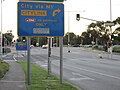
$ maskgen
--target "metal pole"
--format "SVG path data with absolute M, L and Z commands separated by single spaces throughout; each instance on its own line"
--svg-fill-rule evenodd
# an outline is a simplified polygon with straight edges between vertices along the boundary
M 112 58 L 112 26 L 110 26 L 110 38 L 111 44 L 110 48 L 111 60 Z M 112 5 L 111 0 L 110 1 L 110 20 L 112 23 L 112 6 L 111 3 Z
M 40 45 L 39 41 L 39 37 L 37 37 L 37 43 L 38 43 L 37 47 L 41 46 Z
M 1 44 L 1 48 L 0 53 L 1 51 L 0 55 L 1 53 L 1 61 L 2 59 L 2 0 L 1 1 L 1 42 L 0 42 Z
M 63 82 L 63 37 L 59 37 L 60 50 L 60 84 L 64 83 Z
M 48 75 L 50 75 L 51 71 L 51 62 L 50 58 L 51 54 L 51 38 L 48 38 Z
M 70 17 L 69 13 L 71 12 L 68 12 L 68 53 L 70 53 L 70 48 L 69 50 L 70 42 L 70 32 L 69 34 L 70 26 Z
M 3 56 L 5 53 L 5 34 L 3 34 L 3 41 L 4 39 L 3 44 L 4 42 L 3 47 Z
M 28 85 L 30 85 L 30 78 L 31 80 L 30 76 L 31 78 L 30 71 L 30 37 L 28 37 L 27 44 L 27 66 L 28 78 Z
M 17 51 L 17 61 L 18 59 L 18 49 Z

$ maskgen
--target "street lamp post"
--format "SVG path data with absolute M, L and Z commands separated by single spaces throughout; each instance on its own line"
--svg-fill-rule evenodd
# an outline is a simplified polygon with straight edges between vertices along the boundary
M 68 10 L 68 53 L 70 53 L 69 44 L 70 46 L 70 36 L 69 32 L 70 26 L 70 15 L 69 14 L 70 12 Z
M 1 0 L 1 41 L 0 39 L 1 47 L 0 53 L 1 55 L 1 61 L 2 59 L 2 2 L 5 0 Z
M 110 48 L 111 60 L 112 58 L 112 26 L 110 26 L 110 40 L 111 44 Z M 111 3 L 112 5 L 111 0 L 110 1 L 110 20 L 112 23 L 112 6 Z

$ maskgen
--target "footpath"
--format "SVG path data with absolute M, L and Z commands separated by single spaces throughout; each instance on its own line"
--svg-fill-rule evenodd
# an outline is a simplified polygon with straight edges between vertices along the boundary
M 0 90 L 26 90 L 25 83 L 25 76 L 23 71 L 22 70 L 21 66 L 16 62 L 14 61 L 16 60 L 5 60 L 5 62 L 7 62 L 10 66 L 9 65 L 9 70 L 5 75 L 0 81 Z

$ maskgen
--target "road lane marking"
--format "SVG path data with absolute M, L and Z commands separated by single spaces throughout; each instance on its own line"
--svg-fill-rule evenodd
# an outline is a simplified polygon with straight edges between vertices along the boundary
M 24 83 L 26 81 L 11 81 L 5 80 L 1 80 L 0 82 L 4 82 L 5 84 L 5 82 L 10 83 L 16 83 L 19 82 L 17 83 L 22 82 Z
M 73 78 L 68 79 L 74 81 L 87 80 L 96 80 L 94 79 L 93 79 L 84 75 L 82 75 L 78 73 L 72 72 L 72 73 L 74 76 L 74 78 Z M 75 78 L 75 76 L 76 76 L 76 77 Z
M 71 81 L 91 80 L 90 78 L 70 78 L 69 80 L 71 80 Z M 92 79 L 93 80 L 93 79 Z
M 13 60 L 2 60 L 5 61 L 15 61 Z
M 19 54 L 18 55 L 14 54 L 14 57 L 25 57 L 23 55 Z
M 66 65 L 66 66 L 71 67 L 76 69 L 83 70 L 83 71 L 87 71 L 87 72 L 95 73 L 95 74 L 98 74 L 103 76 L 106 76 L 111 78 L 118 79 L 120 80 L 120 77 L 115 76 L 98 72 L 92 70 L 84 69 L 84 68 L 77 68 L 77 67 L 73 67 L 73 66 Z M 65 65 L 65 64 L 64 64 Z
M 47 67 L 49 65 L 40 65 L 43 67 Z
M 13 58 L 16 62 L 18 60 L 13 56 Z

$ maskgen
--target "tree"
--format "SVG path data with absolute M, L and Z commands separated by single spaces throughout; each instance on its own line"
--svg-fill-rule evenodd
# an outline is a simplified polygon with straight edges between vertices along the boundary
M 68 45 L 68 43 L 71 44 L 69 45 L 74 45 L 74 41 L 76 36 L 73 32 L 67 32 L 64 37 L 63 40 L 64 45 Z M 71 41 L 69 43 L 68 40 L 68 39 Z M 69 34 L 69 37 L 68 36 Z
M 6 41 L 7 45 L 9 44 L 10 45 L 14 37 L 13 33 L 12 35 L 12 30 L 8 30 L 7 33 L 3 34 L 3 43 L 4 41 L 3 45 Z

